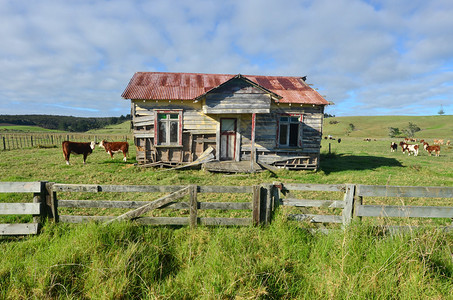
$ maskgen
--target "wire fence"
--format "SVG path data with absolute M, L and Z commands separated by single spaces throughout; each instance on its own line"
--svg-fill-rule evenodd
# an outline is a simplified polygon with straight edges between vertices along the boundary
M 0 136 L 0 150 L 9 150 L 31 148 L 48 148 L 61 146 L 62 142 L 66 140 L 80 142 L 90 142 L 92 141 L 99 142 L 104 139 L 108 141 L 124 141 L 133 140 L 132 136 L 113 134 L 95 134 L 73 133 L 70 134 L 66 133 L 2 133 Z

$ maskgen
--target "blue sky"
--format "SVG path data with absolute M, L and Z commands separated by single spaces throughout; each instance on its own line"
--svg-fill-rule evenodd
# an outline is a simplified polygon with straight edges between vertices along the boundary
M 399 1 L 319 0 L 238 0 L 228 1 L 198 0 L 102 1 L 0 0 L 0 114 L 50 114 L 88 117 L 127 115 L 130 111 L 130 102 L 121 98 L 121 94 L 136 71 L 153 71 L 302 76 L 328 100 L 336 104 L 326 108 L 326 112 L 337 116 L 372 115 L 436 115 L 442 106 L 446 114 L 453 114 L 453 0 L 403 0 Z

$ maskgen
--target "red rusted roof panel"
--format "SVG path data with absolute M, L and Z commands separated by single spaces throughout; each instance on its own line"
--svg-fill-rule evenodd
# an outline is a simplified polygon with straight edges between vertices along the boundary
M 238 75 L 220 74 L 175 73 L 159 72 L 136 72 L 121 96 L 126 99 L 153 100 L 192 100 L 215 88 Z M 307 85 L 300 77 L 278 76 L 267 76 L 241 75 L 266 89 L 282 97 L 278 102 L 285 103 L 314 104 L 317 105 L 327 105 L 328 103 L 319 93 Z

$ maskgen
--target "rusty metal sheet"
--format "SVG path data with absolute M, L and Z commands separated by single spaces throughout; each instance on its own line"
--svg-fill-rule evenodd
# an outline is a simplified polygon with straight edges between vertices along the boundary
M 307 85 L 300 77 L 282 76 L 263 76 L 247 75 L 215 74 L 181 73 L 159 72 L 138 72 L 135 73 L 122 95 L 123 98 L 128 99 L 153 100 L 192 100 L 238 76 L 244 77 L 264 88 L 282 97 L 278 102 L 285 103 L 293 103 L 323 105 L 329 104 L 319 93 Z

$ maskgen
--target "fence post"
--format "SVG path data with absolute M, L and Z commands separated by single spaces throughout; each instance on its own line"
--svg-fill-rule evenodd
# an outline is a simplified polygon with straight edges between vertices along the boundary
M 191 228 L 195 228 L 197 226 L 197 222 L 198 218 L 197 215 L 198 207 L 197 196 L 198 186 L 196 185 L 192 185 L 190 189 L 189 196 L 190 194 L 190 217 L 189 221 L 190 225 Z
M 6 150 L 6 143 L 4 135 L 2 138 L 3 140 L 3 150 Z
M 38 233 L 40 230 L 43 222 L 45 217 L 46 217 L 46 212 L 44 204 L 45 203 L 45 199 L 46 191 L 45 186 L 46 182 L 41 181 L 40 184 L 40 192 L 38 193 L 34 193 L 33 198 L 33 203 L 40 203 L 40 215 L 38 216 L 33 216 L 33 222 L 38 224 Z
M 255 185 L 251 187 L 253 192 L 252 197 L 252 205 L 253 209 L 252 214 L 252 222 L 255 226 L 259 225 L 260 221 L 260 214 L 261 202 L 261 198 L 260 194 L 261 188 L 260 186 Z
M 353 217 L 361 221 L 362 219 L 362 217 L 358 216 L 357 217 L 358 207 L 362 205 L 363 201 L 363 197 L 356 194 L 354 196 L 354 206 Z M 356 187 L 356 192 L 358 189 L 358 187 Z
M 343 216 L 343 226 L 345 226 L 349 225 L 352 219 L 353 214 L 354 202 L 355 189 L 355 185 L 351 184 L 346 184 L 345 187 L 346 188 L 344 196 L 345 206 L 343 209 L 342 218 Z
M 33 148 L 33 136 L 30 136 L 31 144 L 31 148 Z
M 56 193 L 53 189 L 53 187 L 54 183 L 50 183 L 48 182 L 45 184 L 46 188 L 46 198 L 45 196 L 46 201 L 46 205 L 47 217 L 52 219 L 55 223 L 59 222 L 58 207 L 58 202 Z
M 269 224 L 271 221 L 273 208 L 272 201 L 272 191 L 273 185 L 269 184 L 262 184 L 260 188 L 260 204 L 261 202 L 260 209 L 261 213 L 260 214 L 260 222 L 265 224 Z

